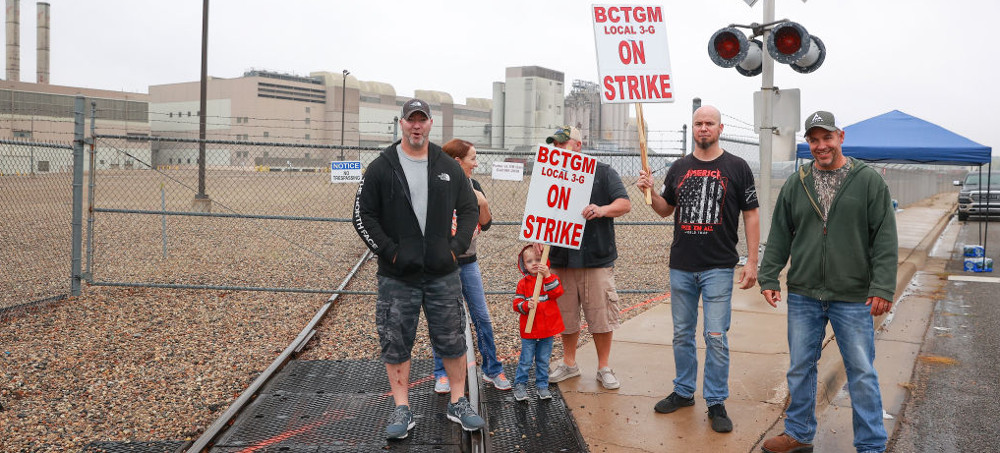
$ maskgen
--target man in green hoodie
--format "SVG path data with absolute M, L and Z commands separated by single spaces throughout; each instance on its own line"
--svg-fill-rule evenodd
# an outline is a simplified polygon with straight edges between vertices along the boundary
M 887 439 L 877 374 L 874 365 L 874 317 L 890 311 L 895 290 L 898 248 L 895 218 L 888 187 L 879 174 L 862 162 L 842 155 L 844 132 L 837 126 L 832 112 L 818 111 L 805 118 L 805 135 L 814 160 L 787 179 L 778 197 L 758 279 L 764 298 L 774 308 L 781 300 L 778 276 L 791 257 L 791 264 L 787 273 L 788 301 L 788 334 L 790 367 L 786 375 L 790 394 L 784 433 L 764 442 L 764 452 L 810 452 L 818 424 L 815 415 L 817 366 L 827 322 L 832 325 L 845 365 L 853 414 L 854 444 L 858 452 L 884 452 Z

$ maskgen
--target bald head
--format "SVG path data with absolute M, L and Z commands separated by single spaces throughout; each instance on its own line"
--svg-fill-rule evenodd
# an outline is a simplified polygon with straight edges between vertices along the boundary
M 715 154 L 721 152 L 718 141 L 723 129 L 721 121 L 721 114 L 717 108 L 709 105 L 706 105 L 699 108 L 694 112 L 693 121 L 693 126 L 694 140 L 697 148 Z
M 721 113 L 718 109 L 713 106 L 709 105 L 704 106 L 700 107 L 694 112 L 694 117 L 696 121 L 699 116 L 708 118 L 713 119 L 716 123 L 721 125 Z

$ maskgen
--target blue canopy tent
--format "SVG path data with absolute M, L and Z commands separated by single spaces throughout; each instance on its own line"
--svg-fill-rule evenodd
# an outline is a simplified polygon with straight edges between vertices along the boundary
M 871 162 L 946 165 L 981 166 L 987 164 L 990 169 L 992 148 L 979 144 L 937 125 L 896 110 L 887 113 L 844 127 L 845 135 L 842 150 L 844 155 Z M 811 154 L 807 143 L 798 143 L 796 151 L 796 158 L 811 159 Z M 981 227 L 980 242 L 985 238 Z M 992 174 L 989 169 L 987 175 Z
M 844 155 L 871 162 L 948 165 L 983 165 L 991 162 L 991 147 L 981 145 L 935 124 L 912 116 L 898 110 L 893 111 L 844 127 L 845 136 L 842 148 Z M 795 157 L 809 159 L 811 155 L 807 143 L 799 143 Z

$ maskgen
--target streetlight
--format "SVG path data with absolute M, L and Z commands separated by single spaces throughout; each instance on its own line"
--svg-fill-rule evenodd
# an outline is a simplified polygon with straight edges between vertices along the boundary
M 350 73 L 350 71 L 344 68 L 343 73 L 342 96 L 342 113 L 341 136 L 341 145 L 343 148 L 344 142 L 345 121 L 346 113 L 346 78 Z M 342 147 L 340 150 L 340 160 L 343 161 L 344 157 L 344 151 Z

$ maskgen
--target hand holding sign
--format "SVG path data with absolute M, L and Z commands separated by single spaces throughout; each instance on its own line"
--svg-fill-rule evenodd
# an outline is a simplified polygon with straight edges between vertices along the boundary
M 636 103 L 637 125 L 640 149 L 642 170 L 648 173 L 649 169 L 647 153 L 647 144 L 643 114 L 642 103 Z M 652 205 L 651 190 L 649 187 L 644 190 L 645 198 L 646 205 Z

